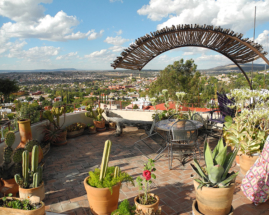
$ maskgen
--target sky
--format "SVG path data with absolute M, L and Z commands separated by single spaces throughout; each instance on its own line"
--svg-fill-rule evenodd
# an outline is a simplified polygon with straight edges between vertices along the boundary
M 267 39 L 269 34 L 269 0 L 156 0 L 25 0 L 0 0 L 0 70 L 24 70 L 70 68 L 81 70 L 104 70 L 113 69 L 110 65 L 120 53 L 138 38 L 167 26 L 182 24 L 205 24 L 229 28 L 236 32 L 243 33 L 245 38 L 253 38 L 254 10 L 256 5 L 256 22 L 255 41 L 263 46 L 268 51 Z M 186 60 L 193 59 L 200 70 L 233 63 L 230 60 L 216 52 L 204 48 L 186 47 L 165 52 L 148 63 L 143 69 L 163 69 L 168 65 L 182 58 Z M 265 63 L 260 58 L 253 63 Z

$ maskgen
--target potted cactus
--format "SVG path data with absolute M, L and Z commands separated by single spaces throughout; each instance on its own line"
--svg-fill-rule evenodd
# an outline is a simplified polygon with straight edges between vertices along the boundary
M 67 142 L 66 138 L 67 134 L 67 130 L 66 129 L 62 129 L 62 127 L 64 123 L 60 126 L 60 117 L 64 112 L 64 107 L 58 108 L 53 107 L 52 109 L 44 112 L 43 115 L 44 118 L 49 120 L 50 124 L 48 125 L 44 125 L 43 128 L 44 137 L 44 141 L 48 141 L 53 145 L 58 146 L 65 145 Z
M 89 117 L 93 118 L 93 122 L 95 126 L 97 131 L 105 131 L 106 129 L 105 124 L 105 120 L 102 115 L 102 114 L 104 111 L 103 109 L 98 107 L 94 113 L 93 108 L 93 106 L 92 105 L 88 105 L 86 108 L 86 110 L 89 111 L 85 113 L 86 118 L 87 117 Z
M 38 146 L 39 150 L 38 159 L 38 163 L 40 163 L 44 156 L 43 157 L 43 152 L 39 143 L 37 140 L 28 140 L 25 145 L 24 148 L 25 151 L 26 149 L 29 153 L 30 159 L 31 161 L 32 151 L 33 147 L 36 145 Z
M 227 153 L 227 146 L 224 147 L 222 138 L 220 139 L 217 144 L 212 153 L 208 143 L 209 142 L 205 142 L 204 149 L 204 158 L 206 166 L 205 168 L 202 168 L 195 158 L 194 161 L 194 166 L 192 163 L 191 166 L 197 174 L 199 178 L 194 179 L 194 185 L 196 193 L 196 200 L 193 204 L 194 214 L 201 214 L 199 213 L 210 215 L 225 215 L 230 214 L 232 208 L 231 204 L 232 204 L 234 190 L 235 188 L 235 179 L 239 172 L 233 172 L 229 173 L 229 169 L 230 169 L 237 154 L 239 148 L 235 148 L 233 152 Z
M 68 126 L 67 126 L 66 130 L 67 128 L 67 137 L 70 138 L 76 137 L 82 135 L 84 131 L 84 128 L 87 126 L 83 123 L 77 122 L 79 123 L 74 123 Z
M 89 133 L 93 134 L 96 133 L 96 127 L 94 125 L 90 124 L 88 124 Z
M 1 192 L 5 195 L 11 193 L 15 196 L 18 191 L 18 186 L 15 181 L 14 179 L 14 175 L 17 174 L 21 174 L 22 170 L 20 162 L 21 162 L 22 158 L 22 154 L 24 149 L 20 148 L 16 149 L 13 153 L 12 145 L 14 144 L 15 140 L 15 136 L 14 132 L 10 131 L 6 133 L 5 137 L 5 141 L 6 147 L 4 148 L 3 163 L 1 167 L 0 168 L 0 176 L 2 184 Z
M 45 192 L 43 180 L 43 166 L 38 166 L 38 158 L 39 148 L 36 144 L 32 149 L 31 170 L 29 167 L 29 152 L 30 151 L 26 150 L 22 153 L 22 178 L 19 173 L 15 175 L 14 178 L 16 182 L 19 186 L 19 195 L 21 199 L 28 199 L 33 196 L 38 196 L 42 201 L 45 197 Z
M 91 211 L 94 215 L 103 214 L 110 214 L 117 209 L 118 204 L 119 194 L 121 183 L 123 181 L 131 182 L 134 186 L 133 178 L 125 172 L 121 172 L 119 166 L 113 167 L 108 167 L 109 158 L 110 154 L 111 146 L 112 144 L 110 140 L 106 140 L 102 160 L 101 167 L 100 169 L 96 168 L 93 172 L 89 172 L 89 176 L 84 180 L 84 185 L 87 193 L 87 197 L 89 202 Z

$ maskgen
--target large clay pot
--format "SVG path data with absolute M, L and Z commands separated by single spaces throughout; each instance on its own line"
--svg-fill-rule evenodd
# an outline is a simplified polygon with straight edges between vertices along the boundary
M 0 207 L 0 215 L 45 215 L 45 206 L 44 202 L 41 201 L 42 206 L 40 208 L 33 210 L 24 210 L 9 208 Z M 12 197 L 12 199 L 18 199 L 20 198 L 16 198 Z
M 18 120 L 19 128 L 19 130 L 21 141 L 17 148 L 24 148 L 26 143 L 28 140 L 32 140 L 32 135 L 30 123 L 30 119 L 24 119 L 22 120 Z
M 235 183 L 234 183 L 229 186 L 225 188 L 220 188 L 204 187 L 197 189 L 199 185 L 199 183 L 194 180 L 193 180 L 196 193 L 196 198 L 198 205 L 198 209 L 202 214 L 211 215 L 226 215 L 230 213 L 233 197 L 233 195 L 235 187 Z
M 121 183 L 117 184 L 112 187 L 113 190 L 112 195 L 108 188 L 99 188 L 91 187 L 87 182 L 89 177 L 86 177 L 84 181 L 84 186 L 86 190 L 89 203 L 91 211 L 94 215 L 110 215 L 113 211 L 117 209 L 120 189 Z
M 104 128 L 105 128 L 105 120 L 103 119 L 104 120 L 100 121 L 93 120 L 93 122 L 96 128 L 101 128 L 99 129 Z
M 19 187 L 15 181 L 15 180 L 13 177 L 12 179 L 8 179 L 8 180 L 1 179 L 2 183 L 1 193 L 2 193 L 6 196 L 10 193 L 12 193 L 13 196 L 17 196 L 16 195 L 19 191 Z
M 42 182 L 42 183 L 39 187 L 35 188 L 31 188 L 27 189 L 19 187 L 19 195 L 21 199 L 28 199 L 33 196 L 37 196 L 40 197 L 41 202 L 45 197 L 45 193 L 44 182 Z
M 139 196 L 136 196 L 134 200 L 135 205 L 137 210 L 142 210 L 142 212 L 146 213 L 151 212 L 148 210 L 152 209 L 152 212 L 157 212 L 159 207 L 159 203 L 160 201 L 158 196 L 152 193 L 147 194 L 154 197 L 157 199 L 157 202 L 151 205 L 143 205 L 139 203 L 138 202 Z M 140 194 L 140 196 L 143 195 L 145 194 Z
M 59 140 L 57 143 L 51 143 L 55 146 L 60 146 L 68 144 L 67 143 L 66 136 L 67 138 L 67 130 L 65 130 L 61 132 Z
M 253 155 L 251 156 L 243 154 L 240 157 L 240 173 L 244 175 L 246 175 L 247 172 L 253 165 L 258 158 L 259 156 L 259 154 Z
M 192 209 L 193 215 L 205 215 L 201 213 L 200 214 L 200 210 L 199 212 L 197 202 L 198 201 L 194 200 L 192 205 Z M 232 206 L 229 214 L 229 215 L 233 215 L 233 208 Z

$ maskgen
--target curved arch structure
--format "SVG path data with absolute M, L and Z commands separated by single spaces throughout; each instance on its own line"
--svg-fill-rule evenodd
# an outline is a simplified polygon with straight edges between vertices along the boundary
M 261 58 L 269 65 L 269 60 L 264 56 L 268 53 L 263 50 L 262 46 L 246 38 L 242 39 L 243 34 L 235 33 L 229 29 L 223 29 L 220 27 L 214 27 L 211 25 L 193 25 L 177 25 L 175 28 L 174 24 L 171 28 L 167 27 L 152 33 L 146 35 L 135 40 L 135 43 L 131 44 L 129 48 L 125 49 L 117 59 L 110 65 L 115 68 L 122 68 L 136 70 L 141 70 L 146 64 L 157 56 L 172 49 L 190 46 L 207 48 L 215 51 L 225 56 L 235 63 L 245 76 L 251 87 L 251 84 L 246 74 L 240 66 L 239 64 L 243 64 Z

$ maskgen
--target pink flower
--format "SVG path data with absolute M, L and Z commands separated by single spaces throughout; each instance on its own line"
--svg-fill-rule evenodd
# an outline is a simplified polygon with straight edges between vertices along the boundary
M 151 178 L 151 172 L 148 170 L 144 170 L 143 173 L 143 178 L 144 176 L 146 180 L 150 180 Z

